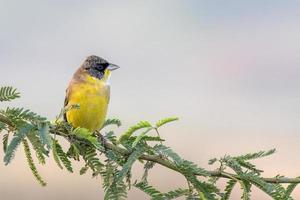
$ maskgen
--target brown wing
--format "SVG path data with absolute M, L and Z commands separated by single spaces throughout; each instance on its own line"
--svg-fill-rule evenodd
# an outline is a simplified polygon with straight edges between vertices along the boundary
M 67 88 L 66 92 L 66 96 L 64 102 L 64 110 L 68 104 L 69 100 L 69 88 Z M 64 113 L 63 117 L 64 121 L 66 121 L 67 123 L 67 118 L 65 110 Z
M 72 88 L 73 85 L 77 83 L 83 82 L 85 79 L 84 73 L 83 72 L 83 68 L 82 68 L 84 65 L 78 69 L 73 76 L 73 77 L 69 84 L 67 89 L 66 90 L 66 96 L 64 102 L 64 109 L 65 109 L 69 102 L 69 99 Z M 68 120 L 67 119 L 66 112 L 64 112 L 63 119 L 67 122 Z

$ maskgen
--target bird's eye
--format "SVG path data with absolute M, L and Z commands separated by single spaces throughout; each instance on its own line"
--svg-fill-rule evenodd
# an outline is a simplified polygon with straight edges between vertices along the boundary
M 96 64 L 96 70 L 101 71 L 105 70 L 104 69 L 104 66 L 101 64 Z
M 108 67 L 109 63 L 96 63 L 96 68 L 95 66 L 96 70 L 103 72 L 104 71 L 106 71 L 104 70 Z

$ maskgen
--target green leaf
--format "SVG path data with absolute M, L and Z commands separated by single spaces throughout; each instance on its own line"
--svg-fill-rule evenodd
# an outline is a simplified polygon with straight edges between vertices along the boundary
M 106 150 L 105 154 L 108 160 L 108 161 L 112 161 L 117 164 L 122 166 L 123 165 L 124 165 L 126 157 L 126 156 L 123 155 L 119 153 L 112 150 Z
M 244 177 L 242 179 L 238 181 L 243 191 L 241 199 L 246 200 L 250 200 L 251 184 L 246 176 L 245 178 L 243 175 L 244 175 L 243 169 L 239 162 L 237 161 L 236 157 L 234 158 L 229 156 L 225 156 L 222 160 L 221 158 L 221 162 L 224 163 L 233 170 L 240 176 L 242 176 Z
M 0 102 L 6 101 L 10 101 L 20 97 L 20 93 L 18 92 L 17 91 L 17 90 L 12 87 L 7 87 L 7 86 L 5 87 L 1 87 L 0 90 Z
M 243 169 L 239 162 L 235 159 L 229 156 L 225 156 L 222 160 L 221 158 L 221 162 L 225 162 L 227 166 L 234 170 L 236 173 L 240 175 L 243 174 Z
M 112 125 L 116 125 L 118 127 L 122 126 L 121 125 L 121 121 L 118 119 L 107 119 L 104 123 L 101 129 L 102 129 L 107 126 Z
M 159 154 L 161 154 L 169 157 L 178 165 L 180 165 L 183 161 L 183 159 L 175 152 L 170 148 L 165 146 L 161 144 L 157 145 L 156 145 L 153 147 L 155 151 Z
M 206 170 L 199 167 L 194 163 L 181 158 L 181 157 L 170 148 L 160 144 L 161 145 L 155 145 L 154 148 L 158 153 L 166 156 L 172 159 L 178 167 L 179 168 L 183 171 L 190 172 L 188 173 L 193 173 L 204 176 L 208 176 L 210 175 Z
M 153 141 L 160 142 L 165 141 L 165 140 L 157 136 L 149 136 L 145 135 L 145 137 L 144 135 L 142 139 L 145 141 Z
M 237 181 L 232 179 L 228 181 L 225 189 L 225 194 L 222 196 L 221 200 L 230 200 L 230 196 L 233 189 L 237 182 Z
M 6 152 L 4 158 L 5 165 L 9 164 L 13 158 L 16 150 L 19 145 L 29 132 L 32 131 L 33 127 L 31 124 L 25 124 L 24 126 L 19 129 L 11 141 L 6 150 Z
M 24 108 L 11 108 L 7 107 L 5 111 L 2 111 L 1 109 L 0 113 L 7 117 L 8 118 L 15 124 L 18 125 L 16 126 L 23 125 L 25 121 L 26 122 L 35 124 L 46 120 L 46 118 L 42 117 L 35 113 L 27 109 L 26 111 Z
M 48 155 L 49 152 L 45 149 L 43 144 L 41 142 L 39 138 L 35 132 L 30 132 L 27 136 L 27 137 L 32 145 L 34 150 L 35 150 L 36 154 L 36 156 L 38 159 L 40 164 L 45 164 L 45 156 L 49 156 Z
M 213 185 L 205 182 L 199 181 L 195 175 L 187 172 L 189 174 L 185 174 L 186 179 L 192 184 L 197 191 L 199 195 L 200 199 L 216 200 L 215 195 L 215 194 L 219 192 L 219 190 Z
M 273 193 L 274 189 L 273 185 L 270 183 L 265 182 L 263 179 L 254 173 L 252 172 L 248 172 L 250 173 L 244 173 L 241 175 L 240 176 L 241 178 L 248 181 L 272 197 L 273 197 Z
M 126 175 L 131 169 L 131 168 L 134 163 L 144 152 L 145 151 L 144 148 L 138 148 L 137 146 L 136 150 L 131 153 L 128 158 L 126 162 L 123 166 L 122 170 L 118 173 L 116 178 L 117 182 L 123 180 L 123 179 Z
M 80 151 L 75 144 L 71 144 L 67 152 L 67 156 L 74 159 L 75 160 L 79 161 Z
M 117 169 L 117 165 L 113 164 L 113 162 L 109 160 L 107 160 L 107 163 L 105 167 L 106 170 L 102 170 L 101 173 L 102 178 L 103 182 L 103 186 L 105 191 L 104 200 L 126 200 L 127 198 L 127 187 L 124 182 L 123 180 L 119 181 L 116 181 L 116 175 L 118 171 Z
M 139 123 L 129 128 L 125 133 L 121 135 L 119 139 L 119 143 L 121 143 L 126 140 L 136 131 L 144 128 L 148 128 L 152 127 L 150 123 L 146 121 L 140 121 Z
M 113 131 L 109 131 L 109 132 L 105 134 L 105 138 L 109 141 L 116 145 L 117 143 L 117 139 Z
M 50 134 L 50 126 L 48 122 L 40 122 L 38 125 L 38 130 L 40 138 L 41 141 L 43 145 L 46 145 L 48 149 L 51 149 L 52 144 L 50 143 L 52 142 Z
M 9 108 L 8 106 L 5 113 L 8 115 L 14 116 L 16 118 L 33 122 L 40 121 L 45 121 L 46 119 L 46 118 L 39 115 L 27 109 L 21 108 Z
M 80 169 L 80 175 L 82 175 L 86 173 L 89 168 L 89 167 L 90 166 L 86 165 Z
M 285 193 L 286 193 L 286 189 L 282 186 L 284 185 L 278 184 L 273 184 L 274 191 L 272 192 L 272 196 L 274 199 L 275 200 L 293 200 L 293 198 L 289 196 L 287 199 L 284 199 Z
M 85 161 L 87 166 L 89 166 L 91 168 L 93 172 L 93 176 L 97 176 L 100 173 L 103 166 L 103 165 L 97 157 L 97 154 L 95 148 L 88 147 L 85 151 L 83 157 L 83 158 Z
M 141 182 L 148 183 L 148 176 L 149 170 L 153 168 L 155 164 L 155 162 L 149 161 L 147 161 L 144 166 L 144 171 Z
M 263 157 L 268 156 L 276 152 L 276 149 L 272 149 L 268 151 L 260 151 L 256 153 L 250 153 L 248 154 L 235 157 L 232 158 L 236 159 L 245 160 L 250 160 L 259 158 Z
M 4 134 L 3 137 L 3 149 L 4 153 L 6 153 L 8 141 L 9 135 L 8 133 L 6 134 Z
M 60 161 L 59 156 L 57 150 L 56 146 L 57 148 L 56 142 L 57 144 L 57 140 L 53 139 L 52 140 L 52 154 L 54 159 L 56 163 L 60 169 L 63 169 L 63 167 Z
M 251 184 L 247 181 L 242 180 L 240 181 L 239 182 L 243 190 L 243 192 L 241 198 L 243 200 L 250 200 Z
M 46 186 L 46 183 L 42 178 L 37 170 L 37 169 L 34 163 L 33 159 L 31 155 L 30 148 L 26 139 L 23 139 L 22 141 L 24 148 L 25 153 L 27 160 L 29 166 L 33 174 L 36 179 L 40 184 L 42 186 Z
M 198 166 L 194 163 L 190 161 L 186 160 L 183 160 L 182 163 L 181 162 L 179 166 L 178 164 L 178 168 L 179 168 L 183 171 L 192 173 L 206 177 L 206 176 L 210 176 L 210 173 L 206 170 Z
M 148 185 L 143 182 L 138 183 L 134 184 L 134 186 L 147 194 L 151 197 L 151 199 L 159 200 L 163 200 L 167 199 L 165 198 L 164 194 L 159 191 L 152 186 Z
M 116 173 L 116 170 L 117 166 L 113 164 L 113 162 L 109 160 L 107 160 L 103 170 L 100 171 L 101 177 L 102 177 L 103 187 L 105 191 L 108 190 L 108 189 L 112 184 L 114 177 Z
M 282 200 L 289 200 L 291 197 L 291 195 L 294 190 L 299 183 L 291 183 L 291 185 L 290 183 L 286 189 L 286 191 Z M 299 178 L 298 176 L 297 178 Z
M 188 189 L 184 189 L 178 188 L 178 189 L 164 193 L 164 196 L 167 197 L 165 198 L 169 200 L 177 198 L 188 195 L 190 191 Z
M 6 124 L 5 124 L 2 122 L 0 122 L 0 133 L 6 128 Z
M 156 128 L 158 128 L 168 123 L 179 120 L 179 118 L 177 117 L 168 117 L 170 118 L 166 118 L 159 120 L 156 124 Z
M 127 200 L 127 188 L 124 182 L 125 181 L 121 181 L 116 183 L 114 181 L 107 189 L 104 196 L 104 200 Z
M 72 135 L 74 135 L 79 138 L 83 139 L 89 142 L 95 147 L 99 150 L 103 150 L 103 147 L 101 143 L 99 142 L 97 137 L 93 136 L 91 132 L 88 129 L 79 127 L 75 129 L 74 129 L 72 133 Z
M 240 166 L 250 170 L 257 173 L 258 174 L 264 171 L 257 169 L 255 165 L 251 163 L 240 159 L 236 159 L 236 160 L 239 164 Z
M 54 140 L 55 149 L 58 157 L 60 159 L 62 163 L 68 171 L 72 173 L 73 172 L 72 165 L 66 154 L 63 150 L 61 146 L 60 145 L 57 140 Z
M 212 165 L 217 161 L 219 160 L 216 158 L 212 158 L 214 159 L 210 159 L 208 162 L 209 165 Z
M 132 144 L 132 148 L 135 148 L 138 143 L 145 137 L 148 132 L 152 130 L 152 126 L 151 128 L 145 129 L 147 130 L 143 132 L 139 135 L 138 135 Z

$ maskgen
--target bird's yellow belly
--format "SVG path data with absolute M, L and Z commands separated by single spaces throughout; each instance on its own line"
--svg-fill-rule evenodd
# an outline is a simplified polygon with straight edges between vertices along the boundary
M 81 127 L 86 128 L 92 132 L 101 128 L 105 120 L 106 114 L 107 113 L 108 99 L 107 92 L 105 92 L 105 86 L 101 85 L 82 84 L 76 86 L 72 89 L 73 91 L 69 98 L 68 106 L 72 105 L 79 104 L 79 108 L 70 110 L 66 113 L 67 121 L 74 127 Z

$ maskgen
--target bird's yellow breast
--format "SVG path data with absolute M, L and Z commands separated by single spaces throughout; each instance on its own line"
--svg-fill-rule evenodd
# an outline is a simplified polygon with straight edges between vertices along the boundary
M 67 106 L 76 105 L 74 104 L 79 104 L 79 109 L 72 109 L 66 112 L 66 117 L 68 122 L 74 127 L 81 127 L 89 129 L 92 132 L 101 128 L 105 120 L 108 105 L 109 101 L 109 87 L 106 82 L 93 77 L 87 74 L 84 81 L 76 83 L 70 85 L 70 90 L 68 98 L 68 102 Z

